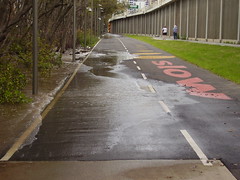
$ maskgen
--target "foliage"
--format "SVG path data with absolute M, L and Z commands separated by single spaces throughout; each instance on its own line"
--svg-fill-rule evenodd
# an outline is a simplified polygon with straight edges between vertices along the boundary
M 22 103 L 29 102 L 29 98 L 26 97 L 22 92 L 26 84 L 28 79 L 30 79 L 30 73 L 32 69 L 32 43 L 28 40 L 24 41 L 17 41 L 10 46 L 8 52 L 3 54 L 0 58 L 0 97 L 0 103 Z M 39 40 L 39 58 L 38 56 L 39 71 L 42 77 L 49 76 L 54 66 L 60 66 L 62 62 L 61 59 L 61 55 L 57 55 L 53 50 L 53 47 L 47 44 L 43 40 Z
M 0 77 L 0 92 L 1 98 L 0 103 L 16 103 L 29 101 L 22 92 L 21 92 L 30 78 L 32 66 L 32 45 L 33 9 L 33 0 L 0 0 L 0 64 L 1 68 Z M 73 0 L 38 0 L 38 22 L 39 42 L 38 67 L 42 77 L 49 76 L 53 67 L 61 65 L 61 54 L 54 53 L 57 51 L 63 52 L 68 48 L 72 48 L 73 20 Z M 116 11 L 119 10 L 120 7 L 116 0 L 94 0 L 90 1 L 84 0 L 78 0 L 76 4 L 76 12 L 78 32 L 78 41 L 83 47 L 83 33 L 84 25 L 87 25 L 87 29 L 91 29 L 92 32 L 96 33 L 93 37 L 89 30 L 86 37 L 87 45 L 91 47 L 97 42 L 97 29 L 99 26 L 99 18 L 104 19 L 105 20 L 100 22 L 106 26 L 108 18 Z M 93 7 L 93 13 L 86 12 L 87 7 Z M 85 14 L 87 14 L 86 23 L 84 19 Z M 102 7 L 99 6 L 100 3 Z
M 98 39 L 99 38 L 92 34 L 90 30 L 89 29 L 86 33 L 86 46 L 91 47 L 91 48 L 97 43 Z M 83 48 L 84 46 L 84 42 L 85 44 L 84 39 L 84 31 L 78 30 L 77 35 L 77 44 L 80 44 Z
M 154 46 L 170 53 L 185 60 L 197 65 L 198 66 L 206 69 L 214 73 L 227 79 L 240 84 L 240 75 L 239 71 L 240 67 L 240 47 L 231 47 L 215 45 L 211 45 L 205 44 L 182 41 L 167 41 L 155 40 L 150 37 L 138 36 L 133 35 L 129 35 L 129 37 L 137 39 L 148 43 Z
M 31 100 L 25 96 L 21 91 L 25 86 L 26 84 L 26 75 L 24 75 L 22 71 L 17 68 L 15 64 L 10 64 L 12 63 L 6 64 L 2 64 L 1 62 L 0 67 L 0 85 L 1 83 L 0 90 L 0 104 L 5 103 L 23 103 L 28 102 Z

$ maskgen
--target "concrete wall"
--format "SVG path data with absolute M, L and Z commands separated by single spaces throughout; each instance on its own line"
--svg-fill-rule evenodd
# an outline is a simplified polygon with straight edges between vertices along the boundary
M 165 4 L 142 13 L 127 15 L 122 17 L 114 18 L 114 17 L 110 20 L 111 26 L 111 32 L 119 34 L 127 33 L 132 34 L 144 34 L 148 35 L 157 36 L 161 35 L 161 30 L 165 24 L 168 29 L 168 35 L 172 37 L 172 29 L 175 23 L 179 29 L 179 36 L 182 38 L 199 40 L 216 41 L 233 41 L 240 42 L 240 0 L 172 0 Z

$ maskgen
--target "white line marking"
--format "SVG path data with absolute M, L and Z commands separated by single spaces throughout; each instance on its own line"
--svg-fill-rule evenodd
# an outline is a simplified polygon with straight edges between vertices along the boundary
M 212 166 L 212 162 L 211 164 L 208 159 L 205 154 L 204 154 L 200 148 L 193 139 L 190 135 L 186 130 L 180 130 L 183 135 L 191 146 L 198 156 L 202 162 L 204 166 Z
M 148 85 L 148 87 L 152 93 L 156 93 L 156 92 L 152 85 Z
M 137 64 L 136 61 L 133 61 L 134 64 Z
M 163 109 L 166 113 L 170 113 L 171 112 L 167 105 L 162 101 L 159 101 L 160 104 Z
M 122 41 L 118 38 L 117 38 L 123 46 L 125 49 L 127 53 L 128 51 L 128 49 L 127 48 Z
M 147 78 L 145 74 L 143 73 L 141 73 L 142 76 L 145 81 Z
M 140 72 L 141 70 L 141 69 L 138 65 L 137 68 Z

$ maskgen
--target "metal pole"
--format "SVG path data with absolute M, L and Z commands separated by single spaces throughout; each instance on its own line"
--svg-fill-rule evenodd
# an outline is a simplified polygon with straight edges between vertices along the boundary
M 177 6 L 176 8 L 177 2 L 174 2 L 174 25 L 176 25 L 176 10 Z
M 181 38 L 182 34 L 182 0 L 180 0 L 180 20 L 179 31 L 179 35 Z
M 157 24 L 157 36 L 160 36 L 160 27 L 159 29 L 160 25 L 160 9 L 158 9 L 158 13 Z
M 84 49 L 86 49 L 86 36 L 87 26 L 87 22 L 86 24 L 87 17 L 86 4 L 87 3 L 86 0 L 84 0 Z
M 198 0 L 196 0 L 196 11 L 195 24 L 195 40 L 197 40 L 198 36 Z
M 33 0 L 33 43 L 33 70 L 32 87 L 32 93 L 33 95 L 37 95 L 38 93 L 38 44 L 37 40 L 38 36 L 38 0 Z
M 73 63 L 75 60 L 76 46 L 76 0 L 73 0 L 73 44 L 72 59 Z
M 238 30 L 237 43 L 240 43 L 240 0 L 239 0 L 239 4 L 238 17 Z
M 189 10 L 190 10 L 189 7 L 190 6 L 189 3 L 190 3 L 189 0 L 187 0 L 187 27 L 185 28 L 187 28 L 186 32 L 187 30 L 186 34 L 186 38 L 189 39 L 189 13 L 190 15 Z
M 91 14 L 91 31 L 90 34 L 91 32 L 90 39 L 91 44 L 92 43 L 93 29 L 93 0 L 91 2 L 91 11 L 92 9 Z
M 221 0 L 220 3 L 220 26 L 219 37 L 219 41 L 222 42 L 222 34 L 223 20 L 223 0 Z
M 98 36 L 98 5 L 95 9 L 95 27 L 94 25 L 95 29 L 94 30 L 95 36 Z M 114 32 L 115 30 L 115 21 L 114 23 Z
M 206 9 L 206 24 L 205 37 L 206 42 L 208 39 L 208 31 L 209 17 L 209 1 L 207 0 L 206 5 L 207 6 Z
M 170 3 L 168 10 L 169 10 L 169 35 L 167 36 L 171 37 L 171 14 L 172 8 Z

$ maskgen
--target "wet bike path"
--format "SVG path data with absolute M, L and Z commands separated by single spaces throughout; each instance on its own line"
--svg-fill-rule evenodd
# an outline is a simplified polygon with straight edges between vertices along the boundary
M 81 67 L 69 86 L 52 109 L 43 120 L 37 135 L 21 149 L 14 154 L 10 161 L 101 161 L 124 160 L 157 160 L 161 159 L 172 160 L 185 160 L 200 159 L 189 140 L 190 134 L 194 134 L 198 144 L 208 153 L 210 158 L 215 158 L 209 151 L 207 139 L 199 140 L 203 136 L 202 132 L 206 132 L 207 120 L 202 116 L 207 110 L 206 103 L 210 105 L 221 102 L 224 106 L 215 107 L 216 111 L 228 105 L 228 109 L 235 108 L 237 113 L 239 109 L 235 105 L 238 101 L 236 96 L 217 85 L 210 85 L 218 90 L 213 93 L 214 98 L 203 97 L 203 92 L 198 92 L 194 90 L 187 92 L 185 87 L 181 83 L 177 84 L 175 80 L 169 74 L 177 76 L 190 76 L 191 71 L 175 71 L 178 69 L 182 70 L 187 68 L 176 68 L 180 66 L 190 67 L 188 64 L 174 64 L 170 60 L 170 55 L 145 44 L 127 38 L 115 37 L 102 39 L 87 61 Z M 230 126 L 239 125 L 235 121 L 239 116 L 229 113 L 225 118 L 231 118 Z M 169 71 L 161 72 L 159 66 L 173 66 L 169 68 L 161 68 Z M 208 165 L 207 157 L 203 157 L 202 161 Z M 214 124 L 217 119 L 213 117 L 210 124 Z M 185 82 L 186 87 L 189 83 L 194 84 L 196 81 Z M 222 131 L 221 127 L 211 133 Z M 237 149 L 232 148 L 232 154 L 236 153 Z M 162 54 L 156 57 L 159 54 L 149 54 L 154 52 Z M 198 138 L 198 131 L 202 131 Z M 236 139 L 227 137 L 232 141 Z M 209 96 L 205 89 L 205 95 Z M 190 121 L 190 115 L 194 121 Z M 196 93 L 201 95 L 196 97 Z

